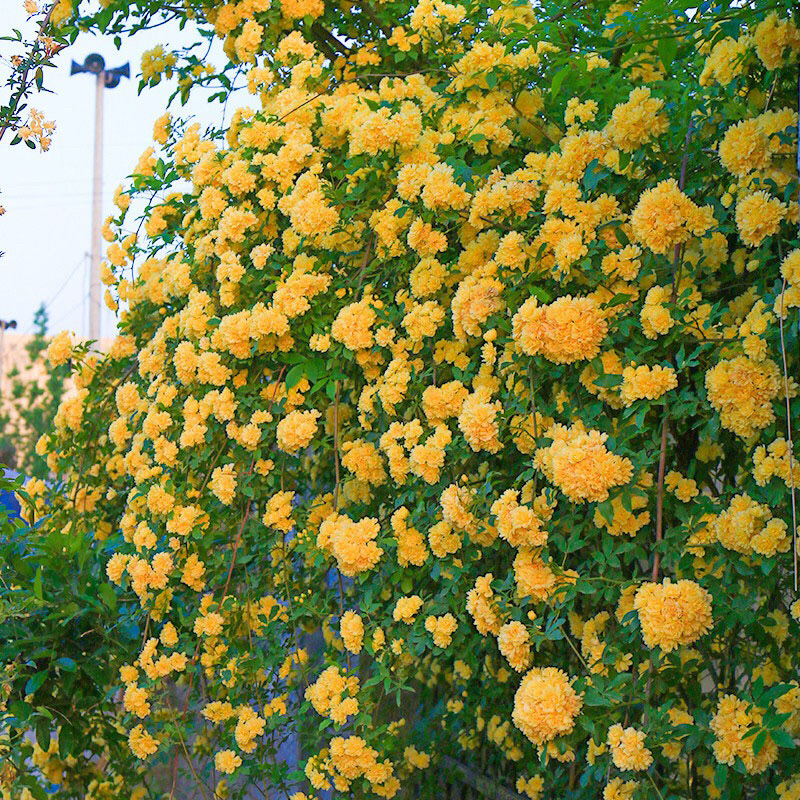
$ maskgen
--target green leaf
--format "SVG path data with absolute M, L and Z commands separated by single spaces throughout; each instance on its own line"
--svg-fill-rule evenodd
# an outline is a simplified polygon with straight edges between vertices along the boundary
M 796 745 L 792 736 L 782 729 L 778 729 L 769 730 L 769 734 L 772 739 L 778 746 L 790 749 L 794 749 Z
M 40 688 L 47 678 L 48 672 L 47 670 L 43 670 L 34 674 L 27 682 L 25 688 L 25 694 L 33 694 Z
M 565 64 L 554 76 L 551 85 L 551 93 L 554 98 L 558 95 L 563 82 L 569 72 L 569 66 Z
M 587 166 L 583 178 L 583 186 L 589 191 L 595 189 L 601 179 L 608 175 L 608 171 L 601 167 L 597 159 L 593 159 Z
M 42 749 L 42 750 L 47 751 L 50 745 L 50 725 L 47 719 L 42 718 L 37 721 L 35 732 L 37 742 Z
M 543 288 L 539 287 L 531 287 L 530 291 L 532 296 L 536 297 L 539 301 L 546 304 L 551 302 L 553 298 L 552 294 L 551 294 Z
M 593 687 L 588 687 L 584 695 L 584 701 L 587 706 L 596 706 L 600 707 L 605 706 L 609 706 L 610 702 Z
M 727 781 L 728 766 L 724 764 L 718 764 L 715 771 L 714 778 L 714 786 L 718 789 L 722 790 L 725 786 Z
M 291 389 L 301 381 L 305 372 L 305 368 L 304 364 L 300 363 L 290 369 L 288 372 L 285 380 L 287 391 Z
M 74 730 L 71 726 L 64 724 L 60 729 L 58 742 L 59 746 L 59 755 L 62 760 L 73 754 L 75 746 L 75 734 Z
M 36 779 L 31 776 L 29 779 L 25 780 L 25 785 L 36 800 L 49 800 L 48 796 L 44 789 L 36 782 Z
M 42 567 L 40 566 L 37 571 L 34 579 L 33 588 L 34 595 L 37 599 L 41 600 L 43 599 L 42 586 Z
M 115 593 L 112 587 L 109 583 L 102 583 L 98 588 L 98 594 L 108 608 L 112 611 L 116 609 L 117 602 Z M 73 663 L 73 670 L 74 668 L 74 661 Z
M 678 42 L 676 37 L 670 36 L 659 40 L 657 48 L 660 60 L 667 71 L 673 61 L 678 49 Z

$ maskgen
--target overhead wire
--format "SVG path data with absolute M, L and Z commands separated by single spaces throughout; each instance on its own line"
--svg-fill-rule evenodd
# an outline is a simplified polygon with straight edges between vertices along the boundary
M 83 295 L 79 301 L 52 323 L 55 328 L 63 319 L 68 317 L 80 306 L 89 298 L 90 294 L 88 291 L 85 295 Z
M 86 262 L 88 254 L 84 253 L 57 291 L 53 295 L 50 300 L 43 304 L 44 309 L 47 310 L 66 288 L 79 270 Z M 26 335 L 33 332 L 34 322 L 32 321 L 27 330 Z

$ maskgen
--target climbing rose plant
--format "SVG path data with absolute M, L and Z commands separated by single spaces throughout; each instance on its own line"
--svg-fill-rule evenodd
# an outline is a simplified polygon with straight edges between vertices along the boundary
M 102 561 L 107 612 L 119 626 L 100 690 L 103 715 L 73 704 L 65 719 L 39 710 L 61 692 L 58 662 L 8 662 L 5 792 L 53 783 L 63 797 L 174 796 L 153 778 L 153 764 L 187 773 L 200 796 L 353 797 L 433 796 L 452 771 L 527 798 L 799 798 L 798 604 L 793 592 L 793 541 L 800 454 L 793 452 L 800 296 L 796 103 L 800 34 L 792 4 L 592 3 L 324 3 L 320 0 L 244 0 L 222 4 L 193 0 L 177 12 L 223 42 L 228 64 L 216 71 L 189 53 L 157 48 L 142 61 L 142 87 L 177 75 L 180 96 L 209 86 L 236 106 L 235 76 L 244 76 L 250 95 L 221 132 L 165 114 L 106 228 L 108 303 L 119 311 L 120 336 L 106 357 L 75 349 L 67 333 L 52 340 L 51 364 L 72 360 L 77 391 L 65 399 L 40 448 L 57 480 L 27 485 L 28 537 L 58 537 L 68 557 Z M 121 31 L 134 8 L 148 22 L 160 4 L 111 1 L 94 17 L 61 0 L 60 25 Z M 141 219 L 129 211 L 140 197 L 149 202 Z M 37 745 L 24 736 L 36 717 Z

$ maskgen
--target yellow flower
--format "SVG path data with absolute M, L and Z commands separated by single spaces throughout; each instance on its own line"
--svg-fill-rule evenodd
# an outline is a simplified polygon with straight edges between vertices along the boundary
M 131 751 L 139 759 L 145 759 L 156 752 L 158 749 L 158 742 L 146 731 L 142 725 L 136 725 L 129 733 L 128 741 Z
M 766 237 L 777 233 L 787 212 L 787 206 L 778 199 L 770 196 L 768 192 L 762 190 L 756 192 L 748 193 L 737 202 L 735 215 L 737 227 L 742 241 L 749 247 L 758 247 Z
M 715 223 L 711 206 L 698 206 L 680 190 L 676 179 L 668 179 L 661 182 L 655 187 L 644 191 L 631 215 L 631 227 L 636 240 L 644 244 L 656 254 L 669 254 L 675 246 L 686 242 L 693 236 L 700 236 L 707 232 Z
M 215 754 L 214 760 L 215 768 L 220 772 L 227 774 L 233 773 L 242 763 L 242 759 L 231 750 L 223 750 Z
M 600 345 L 608 330 L 607 323 L 593 299 L 566 295 L 545 306 L 539 306 L 537 298 L 532 297 L 523 304 L 513 318 L 513 337 L 522 352 L 528 355 L 540 354 L 554 363 L 571 363 L 594 358 L 600 352 Z
M 454 616 L 450 612 L 438 617 L 434 616 L 428 616 L 425 621 L 425 627 L 428 632 L 432 634 L 434 643 L 438 647 L 445 648 L 449 646 L 452 640 L 452 635 L 456 631 L 458 624 Z
M 289 454 L 293 454 L 309 445 L 317 430 L 317 421 L 321 415 L 316 409 L 308 411 L 292 411 L 277 424 L 277 440 L 279 449 Z
M 738 356 L 732 359 L 723 360 L 706 373 L 705 381 L 709 402 L 720 413 L 720 424 L 743 438 L 748 438 L 773 422 L 775 418 L 772 402 L 777 396 L 781 386 L 781 376 L 778 366 L 768 359 L 758 362 L 743 356 Z
M 512 621 L 503 625 L 498 632 L 498 647 L 501 653 L 506 659 L 511 667 L 518 672 L 523 672 L 530 666 L 531 654 L 530 638 L 527 629 L 520 621 Z
M 364 634 L 364 627 L 361 617 L 353 611 L 346 611 L 342 617 L 340 623 L 340 633 L 345 646 L 352 653 L 357 654 L 361 652 Z
M 680 580 L 674 584 L 667 578 L 660 584 L 645 582 L 637 592 L 634 601 L 634 609 L 638 612 L 644 641 L 648 648 L 659 647 L 668 653 L 677 647 L 691 644 L 712 629 L 713 621 L 710 594 L 695 582 L 688 580 Z
M 667 115 L 660 113 L 665 105 L 663 100 L 651 97 L 650 88 L 640 87 L 632 90 L 627 101 L 616 106 L 612 112 L 606 131 L 614 145 L 624 152 L 631 152 L 664 133 L 669 125 Z
M 599 502 L 607 499 L 610 488 L 628 483 L 632 477 L 633 465 L 629 459 L 610 453 L 605 446 L 608 436 L 595 430 L 585 431 L 580 425 L 569 428 L 555 424 L 544 435 L 554 440 L 550 446 L 538 449 L 534 457 L 534 465 L 539 469 L 574 502 Z
M 238 719 L 235 730 L 235 739 L 237 744 L 242 751 L 246 753 L 252 753 L 256 746 L 255 739 L 263 733 L 266 724 L 266 720 L 258 715 L 254 710 L 249 707 L 245 706 L 238 709 Z
M 344 575 L 351 576 L 367 571 L 376 566 L 384 551 L 375 542 L 379 529 L 378 521 L 373 518 L 365 518 L 355 522 L 345 515 L 333 513 L 322 522 L 317 539 L 317 546 L 329 550 L 336 559 L 340 570 Z
M 233 464 L 228 464 L 222 467 L 218 467 L 213 470 L 211 479 L 209 483 L 209 487 L 214 495 L 225 505 L 231 505 L 235 494 L 237 483 L 235 468 Z
M 651 368 L 645 365 L 636 367 L 632 366 L 624 368 L 622 374 L 623 381 L 620 390 L 620 399 L 625 406 L 630 406 L 635 400 L 642 399 L 655 400 L 677 386 L 677 377 L 673 368 L 657 365 Z
M 614 724 L 608 730 L 608 742 L 614 765 L 620 770 L 646 770 L 653 762 L 652 752 L 644 745 L 646 734 L 631 727 L 624 728 L 619 724 Z
M 531 669 L 524 677 L 515 695 L 512 719 L 514 723 L 530 741 L 539 746 L 544 745 L 561 735 L 569 734 L 574 728 L 575 720 L 583 704 L 582 696 L 575 692 L 567 675 L 560 669 L 548 667 Z
M 710 726 L 716 738 L 713 747 L 714 756 L 719 763 L 732 766 L 737 758 L 741 759 L 746 770 L 752 774 L 761 773 L 778 758 L 778 746 L 771 737 L 767 737 L 757 756 L 754 751 L 754 743 L 756 736 L 747 734 L 760 727 L 763 714 L 759 709 L 752 707 L 745 701 L 732 694 L 724 694 L 720 696 L 716 711 L 710 722 Z
M 412 624 L 417 613 L 422 606 L 423 602 L 421 598 L 417 595 L 402 597 L 396 602 L 393 612 L 393 619 L 396 621 L 401 621 L 408 625 Z
M 67 362 L 71 357 L 73 349 L 72 337 L 70 333 L 66 331 L 62 331 L 51 340 L 46 352 L 47 359 L 52 367 L 56 367 Z

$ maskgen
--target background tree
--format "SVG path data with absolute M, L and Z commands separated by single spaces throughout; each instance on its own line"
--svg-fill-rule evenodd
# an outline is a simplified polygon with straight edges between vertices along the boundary
M 46 479 L 49 472 L 45 459 L 36 452 L 36 444 L 42 436 L 51 431 L 54 418 L 65 391 L 69 370 L 67 365 L 50 368 L 44 356 L 48 343 L 47 334 L 47 311 L 43 304 L 34 315 L 34 334 L 30 341 L 24 344 L 28 359 L 21 370 L 17 365 L 5 375 L 6 394 L 2 399 L 3 412 L 0 416 L 0 446 L 14 453 L 15 461 L 14 465 L 23 475 Z

